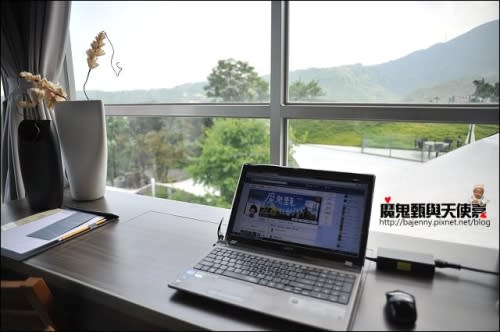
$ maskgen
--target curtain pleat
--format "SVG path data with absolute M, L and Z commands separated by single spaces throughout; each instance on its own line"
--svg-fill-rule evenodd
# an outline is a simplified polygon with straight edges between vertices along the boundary
M 19 124 L 29 112 L 25 112 L 17 106 L 16 101 L 22 98 L 26 98 L 27 86 L 19 76 L 20 71 L 28 71 L 42 76 L 53 82 L 58 82 L 63 64 L 65 48 L 69 26 L 71 1 L 1 1 L 1 69 L 4 92 L 6 99 L 2 106 L 1 159 L 1 195 L 2 202 L 24 198 L 24 190 L 17 151 L 17 129 Z M 35 110 L 39 119 L 53 119 L 52 113 L 42 105 Z

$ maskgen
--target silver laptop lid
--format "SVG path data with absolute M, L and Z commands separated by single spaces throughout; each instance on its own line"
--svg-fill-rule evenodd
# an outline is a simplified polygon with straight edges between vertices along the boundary
M 363 266 L 370 219 L 375 176 L 371 175 L 284 167 L 269 165 L 258 165 L 244 164 L 242 169 L 237 189 L 234 196 L 233 205 L 226 235 L 226 241 L 233 243 L 241 243 L 287 252 L 293 255 L 300 255 L 324 258 L 341 262 L 349 261 L 358 266 Z

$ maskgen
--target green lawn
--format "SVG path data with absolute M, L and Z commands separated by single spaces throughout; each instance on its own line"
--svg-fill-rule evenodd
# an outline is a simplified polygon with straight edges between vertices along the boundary
M 446 139 L 452 140 L 452 149 L 456 148 L 457 140 L 465 141 L 468 131 L 469 125 L 465 124 L 408 123 L 397 123 L 358 121 L 290 120 L 290 126 L 294 143 L 302 143 L 353 146 L 360 147 L 364 138 L 370 147 L 385 147 L 390 145 L 392 148 L 411 149 L 415 148 L 415 140 L 426 138 L 427 140 L 442 141 Z M 498 133 L 499 129 L 499 125 L 475 125 L 475 136 L 476 140 Z

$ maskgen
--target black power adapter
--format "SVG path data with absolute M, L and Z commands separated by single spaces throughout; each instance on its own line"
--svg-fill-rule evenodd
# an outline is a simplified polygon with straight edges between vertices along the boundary
M 376 261 L 378 270 L 408 274 L 428 278 L 432 278 L 435 271 L 435 261 L 433 255 L 429 254 L 411 252 L 407 251 L 384 248 L 378 248 Z
M 411 275 L 428 278 L 432 278 L 434 276 L 435 268 L 445 268 L 462 269 L 477 272 L 490 274 L 498 276 L 500 272 L 481 269 L 473 267 L 463 266 L 459 264 L 453 263 L 438 259 L 434 260 L 433 255 L 429 254 L 412 252 L 401 250 L 382 248 L 378 248 L 378 257 L 375 258 L 366 256 L 365 259 L 373 261 L 377 263 L 377 269 L 382 271 L 395 272 L 399 272 L 403 274 Z

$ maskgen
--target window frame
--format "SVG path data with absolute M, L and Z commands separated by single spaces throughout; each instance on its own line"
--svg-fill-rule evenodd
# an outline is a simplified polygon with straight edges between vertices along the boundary
M 291 103 L 287 101 L 288 46 L 288 36 L 289 6 L 288 1 L 271 1 L 271 42 L 270 99 L 269 103 L 241 104 L 214 103 L 206 104 L 177 103 L 161 104 L 105 104 L 106 116 L 203 117 L 257 118 L 270 119 L 270 159 L 273 164 L 287 166 L 287 127 L 289 119 L 352 120 L 367 121 L 420 122 L 440 123 L 493 124 L 499 124 L 499 104 L 482 105 L 470 104 L 400 104 L 330 103 L 321 104 Z M 70 40 L 68 33 L 66 45 L 66 54 L 62 78 L 71 99 L 76 97 Z

